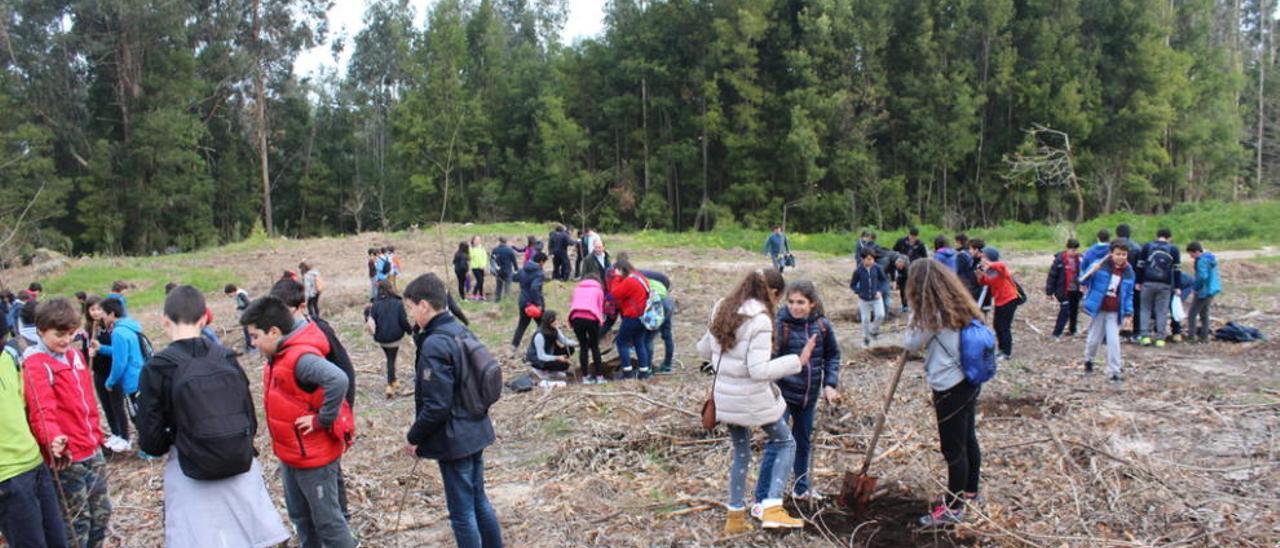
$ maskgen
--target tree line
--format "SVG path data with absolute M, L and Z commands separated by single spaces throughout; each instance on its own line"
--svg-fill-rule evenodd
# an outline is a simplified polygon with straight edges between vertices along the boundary
M 563 0 L 438 0 L 421 26 L 408 0 L 372 0 L 360 32 L 332 42 L 334 54 L 351 52 L 345 71 L 298 77 L 293 66 L 298 54 L 327 37 L 326 0 L 12 0 L 0 6 L 0 242 L 9 255 L 40 245 L 69 251 L 142 254 L 238 241 L 256 229 L 297 236 L 394 229 L 443 220 L 550 220 L 604 228 L 710 229 L 720 222 L 762 227 L 787 215 L 790 230 L 813 231 L 924 222 L 960 228 L 1012 220 L 1077 220 L 1118 210 L 1160 212 L 1186 201 L 1271 197 L 1277 186 L 1275 0 L 610 0 L 603 35 L 566 45 L 560 34 L 566 15 Z

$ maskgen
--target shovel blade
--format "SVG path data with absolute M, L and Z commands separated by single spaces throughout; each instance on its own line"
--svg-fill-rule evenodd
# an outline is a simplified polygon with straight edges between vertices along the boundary
M 842 482 L 842 486 L 838 501 L 841 506 L 859 512 L 865 509 L 877 486 L 878 478 L 869 475 L 846 472 Z

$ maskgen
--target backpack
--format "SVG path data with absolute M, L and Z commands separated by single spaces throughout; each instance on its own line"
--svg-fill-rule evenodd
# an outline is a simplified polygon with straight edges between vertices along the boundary
M 228 350 L 218 345 L 209 344 L 202 356 L 193 355 L 175 369 L 169 394 L 173 406 L 174 444 L 178 449 L 179 465 L 184 475 L 197 480 L 217 480 L 242 474 L 251 468 L 256 452 L 254 445 L 256 418 L 248 381 L 243 370 L 228 357 Z
M 392 265 L 390 260 L 386 258 L 380 259 L 382 263 L 380 269 L 380 273 L 384 275 L 390 274 L 392 269 Z
M 13 359 L 15 367 L 19 372 L 21 374 L 23 359 L 22 361 L 23 350 L 19 349 L 16 341 L 10 339 L 3 347 L 3 353 L 8 355 Z
M 1165 245 L 1152 246 L 1151 253 L 1146 259 L 1144 267 L 1144 281 L 1162 282 L 1169 283 L 1173 282 L 1173 258 Z
M 1266 339 L 1258 329 L 1240 325 L 1234 322 L 1228 322 L 1225 326 L 1218 328 L 1214 333 L 1214 338 L 1222 341 L 1242 343 L 1264 340 Z
M 971 384 L 977 386 L 989 381 L 997 372 L 996 349 L 996 340 L 994 332 L 984 323 L 979 319 L 975 318 L 959 332 L 959 349 L 961 366 L 967 381 Z M 938 344 L 950 357 L 951 354 L 944 345 Z
M 640 319 L 646 330 L 651 331 L 657 330 L 662 326 L 666 319 L 665 311 L 663 307 L 661 297 L 648 284 L 644 283 L 646 280 L 633 274 L 632 277 L 644 285 L 647 293 L 645 309 Z
M 355 372 L 352 361 L 347 351 L 330 324 L 325 320 L 317 318 L 310 319 L 325 335 L 330 347 L 330 352 L 323 357 L 340 368 L 347 376 L 349 380 L 346 400 L 354 412 L 356 385 Z
M 482 416 L 487 413 L 490 407 L 500 399 L 503 385 L 501 365 L 477 338 L 470 334 L 453 336 L 460 352 L 461 358 L 456 374 L 458 381 L 458 389 L 462 408 L 473 417 Z
M 154 354 L 154 348 L 148 337 L 139 330 L 137 333 L 138 343 L 142 357 L 143 365 L 150 360 Z

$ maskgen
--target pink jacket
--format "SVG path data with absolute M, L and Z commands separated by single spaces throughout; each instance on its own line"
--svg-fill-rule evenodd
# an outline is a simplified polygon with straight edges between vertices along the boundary
M 571 320 L 577 318 L 584 318 L 593 319 L 603 324 L 606 316 L 603 311 L 604 301 L 604 294 L 601 284 L 595 280 L 585 279 L 576 286 L 572 295 L 570 309 L 568 318 Z

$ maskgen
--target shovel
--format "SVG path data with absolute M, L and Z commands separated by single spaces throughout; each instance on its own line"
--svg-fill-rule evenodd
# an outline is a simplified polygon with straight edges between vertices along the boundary
M 875 453 L 876 446 L 883 430 L 887 414 L 889 410 L 907 360 L 907 352 L 904 350 L 897 359 L 895 369 L 887 395 L 882 409 L 877 417 L 875 428 L 860 471 L 857 475 L 847 470 L 843 479 L 841 492 L 837 501 L 842 506 L 859 512 L 864 510 L 876 488 L 878 479 L 867 474 Z

